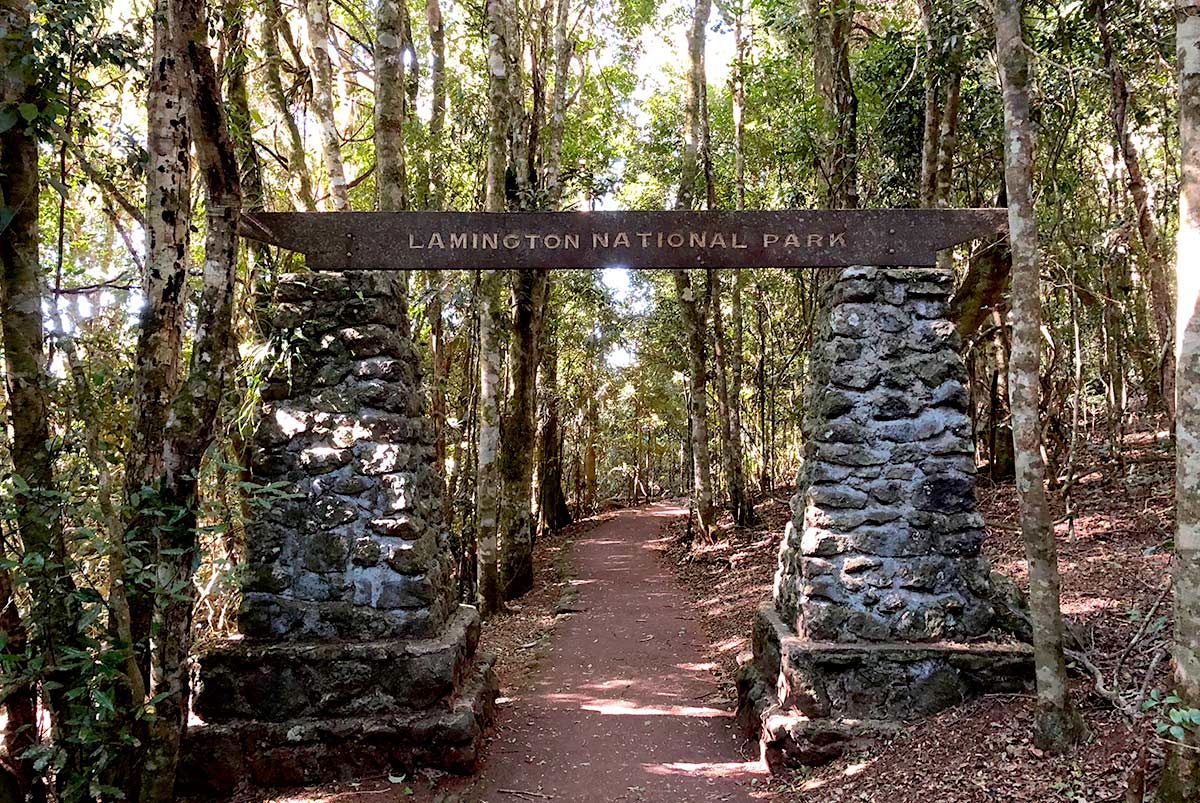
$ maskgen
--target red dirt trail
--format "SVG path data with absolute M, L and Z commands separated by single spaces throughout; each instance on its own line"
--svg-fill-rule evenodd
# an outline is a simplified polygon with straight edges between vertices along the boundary
M 745 747 L 704 656 L 704 636 L 686 595 L 660 563 L 653 545 L 665 523 L 685 515 L 687 510 L 670 503 L 623 511 L 584 535 L 573 547 L 577 613 L 556 628 L 551 647 L 522 697 L 501 707 L 497 734 L 471 799 L 495 803 L 529 800 L 677 803 L 681 801 L 753 801 L 752 780 L 761 788 L 766 778 L 760 762 L 742 754 Z

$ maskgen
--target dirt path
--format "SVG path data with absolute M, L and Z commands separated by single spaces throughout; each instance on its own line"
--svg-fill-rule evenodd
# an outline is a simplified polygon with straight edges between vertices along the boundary
M 584 801 L 643 801 L 647 803 L 690 801 L 750 801 L 753 778 L 763 784 L 762 766 L 741 754 L 742 742 L 704 656 L 702 630 L 684 594 L 650 546 L 665 523 L 687 512 L 676 505 L 659 504 L 622 512 L 582 537 L 573 548 L 578 613 L 558 627 L 552 646 L 523 698 L 501 707 L 499 728 L 472 800 L 495 802 L 527 800 Z

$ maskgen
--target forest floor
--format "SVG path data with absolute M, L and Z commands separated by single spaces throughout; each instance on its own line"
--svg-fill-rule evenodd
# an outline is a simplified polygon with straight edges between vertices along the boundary
M 1099 448 L 1083 452 L 1073 494 L 1073 533 L 1061 492 L 1052 494 L 1063 582 L 1062 608 L 1078 644 L 1072 666 L 1073 692 L 1092 734 L 1087 744 L 1067 757 L 1045 755 L 1030 743 L 1033 695 L 994 695 L 977 699 L 910 726 L 866 753 L 846 757 L 826 767 L 771 779 L 770 788 L 778 800 L 835 803 L 886 801 L 890 803 L 1094 803 L 1123 800 L 1131 772 L 1154 781 L 1160 761 L 1149 717 L 1130 725 L 1109 698 L 1097 692 L 1095 672 L 1102 673 L 1105 693 L 1111 693 L 1116 675 L 1126 710 L 1137 710 L 1144 689 L 1164 688 L 1168 684 L 1170 595 L 1167 581 L 1174 519 L 1172 454 L 1161 434 L 1142 433 L 1126 439 L 1123 467 L 1102 459 Z M 687 547 L 679 524 L 664 556 L 694 599 L 709 639 L 709 655 L 720 667 L 719 679 L 727 699 L 735 699 L 733 680 L 737 655 L 747 649 L 756 604 L 770 597 L 779 541 L 789 517 L 789 489 L 778 489 L 758 503 L 759 525 L 739 530 L 726 520 L 726 536 L 713 546 Z M 1027 588 L 1015 490 L 1011 484 L 994 485 L 981 477 L 978 496 L 988 527 L 984 550 L 996 569 Z M 1139 758 L 1142 745 L 1148 745 L 1146 763 Z

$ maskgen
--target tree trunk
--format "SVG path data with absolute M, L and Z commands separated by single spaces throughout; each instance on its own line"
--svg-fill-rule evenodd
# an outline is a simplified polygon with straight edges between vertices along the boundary
M 706 328 L 703 309 L 694 291 L 688 270 L 673 270 L 676 293 L 688 337 L 689 377 L 689 398 L 688 403 L 693 467 L 693 493 L 702 536 L 706 540 L 712 537 L 716 528 L 716 511 L 714 507 L 708 441 Z
M 502 274 L 497 271 L 483 271 L 480 282 L 479 366 L 480 372 L 479 435 L 476 487 L 478 578 L 480 611 L 486 618 L 500 610 L 500 591 L 497 537 L 501 504 L 501 481 L 498 462 L 500 441 L 503 354 L 500 334 L 505 322 L 500 298 L 504 283 Z M 508 155 L 509 105 L 509 72 L 506 41 L 509 34 L 510 0 L 486 0 L 490 114 L 485 192 L 485 209 L 492 212 L 504 211 L 506 205 L 505 182 Z
M 445 30 L 439 0 L 426 0 L 426 17 L 430 40 L 431 62 L 431 93 L 432 100 L 428 133 L 430 191 L 430 208 L 441 211 L 445 205 L 446 184 L 443 148 L 443 137 L 446 109 L 445 64 Z
M 30 620 L 36 653 L 43 662 L 42 673 L 55 744 L 65 751 L 64 763 L 56 778 L 59 795 L 77 795 L 89 780 L 76 727 L 87 727 L 87 701 L 72 700 L 69 694 L 85 687 L 76 659 L 68 660 L 71 651 L 86 649 L 72 572 L 75 567 L 64 538 L 54 475 L 44 346 L 42 278 L 38 254 L 39 173 L 37 144 L 25 125 L 18 124 L 0 134 L 0 208 L 11 213 L 0 236 L 0 330 L 3 340 L 12 471 L 23 482 L 13 485 L 12 503 L 31 600 Z M 6 33 L 0 40 L 0 106 L 11 108 L 23 103 L 40 103 L 42 96 L 30 67 L 35 61 L 29 4 L 15 0 L 0 0 L 0 26 Z M 17 691 L 10 703 L 8 737 L 29 713 L 30 697 Z M 19 619 L 13 600 L 5 594 L 5 619 Z M 14 735 L 18 744 L 36 736 L 36 729 Z M 9 642 L 4 651 L 16 654 L 15 645 Z M 11 642 L 19 633 L 7 630 Z M 33 668 L 18 665 L 18 673 Z
M 503 355 L 499 328 L 503 319 L 500 298 L 503 288 L 503 274 L 498 271 L 484 271 L 480 284 L 480 328 L 479 343 L 480 387 L 478 465 L 476 475 L 477 544 L 479 600 L 481 614 L 486 617 L 500 610 L 500 588 L 498 562 L 498 531 L 501 502 L 501 481 L 498 462 L 501 429 L 500 404 L 503 387 L 501 378 Z
M 327 0 L 303 0 L 306 18 L 307 48 L 311 69 L 313 102 L 312 113 L 319 130 L 322 156 L 324 161 L 330 207 L 335 211 L 349 211 L 350 207 L 347 182 L 341 152 L 341 141 L 337 128 L 333 95 L 333 78 L 330 51 L 332 45 L 329 29 L 329 9 Z
M 857 132 L 857 101 L 850 69 L 850 43 L 857 0 L 807 0 L 814 33 L 814 71 L 821 108 L 821 118 L 817 166 L 821 203 L 824 208 L 858 208 L 857 174 L 858 151 Z
M 516 599 L 531 590 L 533 581 L 532 481 L 537 408 L 536 387 L 539 336 L 547 286 L 548 273 L 544 270 L 522 270 L 516 273 L 512 294 L 512 334 L 509 350 L 510 390 L 503 419 L 499 469 L 502 485 L 502 497 L 499 524 L 500 546 L 500 580 L 502 597 L 507 600 Z
M 157 587 L 174 591 L 157 600 L 152 659 L 154 718 L 148 721 L 138 799 L 142 803 L 165 803 L 174 799 L 175 773 L 189 709 L 190 691 L 188 668 L 195 589 L 191 579 L 197 559 L 198 478 L 205 453 L 210 446 L 230 364 L 238 245 L 237 230 L 242 198 L 237 159 L 225 119 L 225 106 L 208 45 L 206 12 L 203 0 L 169 0 L 172 31 L 179 39 L 175 69 L 188 76 L 189 116 L 198 162 L 205 177 L 207 221 L 202 287 L 188 375 L 172 401 L 164 433 L 162 474 L 155 493 L 143 499 L 143 518 L 155 517 Z
M 406 7 L 407 0 L 381 0 L 377 13 L 377 30 L 375 40 L 375 80 L 374 135 L 377 179 L 380 211 L 396 212 L 406 210 L 409 204 L 404 136 L 407 114 L 404 53 L 404 19 L 407 15 L 401 13 L 401 6 Z
M 30 793 L 34 800 L 45 800 L 45 790 L 41 788 L 34 757 L 20 758 L 24 753 L 38 744 L 39 736 L 37 717 L 37 688 L 35 682 L 31 681 L 9 686 L 3 701 L 5 720 L 0 740 L 0 746 L 7 761 L 0 761 L 0 800 L 4 800 L 3 779 L 7 771 L 11 771 L 21 801 Z M 16 659 L 6 679 L 11 680 L 20 676 L 27 668 L 17 663 L 28 646 L 28 634 L 15 597 L 12 572 L 0 569 L 0 631 L 6 635 L 5 652 L 10 659 Z
M 753 517 L 753 509 L 746 497 L 739 436 L 737 426 L 735 409 L 740 403 L 739 396 L 733 396 L 732 383 L 721 305 L 721 288 L 719 272 L 710 268 L 708 274 L 713 331 L 714 359 L 717 374 L 716 391 L 719 406 L 723 467 L 734 521 L 740 526 L 746 526 Z M 740 397 L 740 376 L 736 388 Z
M 316 211 L 317 207 L 311 174 L 308 167 L 303 139 L 299 128 L 289 106 L 282 82 L 281 74 L 283 61 L 278 44 L 281 26 L 286 24 L 281 15 L 278 0 L 264 0 L 261 34 L 263 53 L 263 70 L 266 94 L 274 108 L 276 116 L 285 127 L 287 169 L 291 183 L 293 196 L 297 199 L 303 211 Z
M 1005 120 L 1006 179 L 1012 259 L 1012 351 L 1010 363 L 1010 407 L 1012 411 L 1020 517 L 1030 580 L 1030 611 L 1033 624 L 1038 700 L 1038 711 L 1034 729 L 1034 742 L 1044 750 L 1064 751 L 1077 742 L 1085 729 L 1070 700 L 1063 649 L 1063 624 L 1060 607 L 1060 584 L 1056 547 L 1046 501 L 1039 412 L 1041 344 L 1041 305 L 1038 233 L 1032 191 L 1033 169 L 1033 131 L 1029 108 L 1029 59 L 1022 36 L 1021 0 L 996 0 L 994 7 L 998 61 L 1002 78 Z
M 4 373 L 11 440 L 9 446 L 14 478 L 10 499 L 21 544 L 21 567 L 30 593 L 29 636 L 41 665 L 39 675 L 50 719 L 54 746 L 63 752 L 55 780 L 59 800 L 79 796 L 92 780 L 85 759 L 86 746 L 76 729 L 90 727 L 89 700 L 75 696 L 86 687 L 86 675 L 77 656 L 89 648 L 73 573 L 78 571 L 65 539 L 54 473 L 44 344 L 42 276 L 39 258 L 39 180 L 37 143 L 25 125 L 18 123 L 0 134 L 0 208 L 10 213 L 0 237 L 0 334 L 3 338 Z M 30 4 L 14 0 L 0 0 L 0 93 L 0 106 L 12 109 L 25 102 L 39 105 L 45 101 L 30 66 L 36 63 Z M 11 756 L 37 742 L 36 697 L 32 684 L 13 690 L 6 703 L 5 741 Z M 12 576 L 5 570 L 0 624 L 9 637 L 4 652 L 20 656 L 24 633 L 9 582 Z M 28 790 L 34 769 L 27 761 L 19 772 Z M 17 664 L 14 675 L 38 668 Z
M 734 129 L 734 145 L 735 199 L 736 209 L 740 211 L 746 209 L 744 116 L 745 106 L 745 60 L 748 43 L 744 35 L 743 26 L 745 9 L 742 4 L 742 0 L 738 0 L 738 6 L 733 20 L 734 40 L 734 57 L 731 98 Z M 739 279 L 743 272 L 739 271 L 737 275 Z
M 1177 272 L 1178 310 L 1175 351 L 1177 369 L 1176 448 L 1177 469 L 1176 478 L 1177 523 L 1174 575 L 1174 682 L 1181 708 L 1200 709 L 1200 274 L 1193 268 L 1200 256 L 1200 2 L 1193 0 L 1176 1 L 1178 75 L 1180 106 L 1180 175 L 1179 230 L 1177 240 Z M 1181 803 L 1200 800 L 1200 729 L 1193 723 L 1180 739 L 1173 733 L 1174 744 L 1167 744 L 1168 755 L 1157 797 L 1158 803 Z
M 715 530 L 716 513 L 714 508 L 708 446 L 707 398 L 707 337 L 702 305 L 695 294 L 689 272 L 685 270 L 673 270 L 674 282 L 688 337 L 689 369 L 690 376 L 689 423 L 692 456 L 693 494 L 703 535 L 707 540 Z M 684 141 L 680 184 L 675 207 L 680 210 L 691 209 L 695 203 L 696 187 L 701 167 L 700 162 L 703 133 L 702 113 L 706 82 L 704 58 L 706 25 L 711 12 L 711 0 L 696 0 L 688 37 L 689 73 L 684 112 Z
M 562 153 L 568 97 L 566 93 L 571 60 L 575 51 L 575 39 L 570 36 L 569 24 L 570 0 L 557 0 L 554 41 L 554 80 L 547 113 L 548 121 L 547 152 L 543 183 L 548 207 L 557 210 L 562 195 L 561 172 Z
M 429 349 L 431 370 L 429 387 L 430 397 L 430 412 L 434 429 L 434 449 L 436 469 L 443 476 L 446 471 L 448 450 L 447 445 L 447 380 L 450 368 L 445 340 L 444 309 L 443 297 L 445 293 L 442 272 L 428 270 L 425 274 L 426 290 L 429 297 L 426 308 L 426 314 L 430 327 L 430 340 Z M 452 522 L 452 500 L 449 482 L 443 484 L 443 515 L 446 522 Z
M 933 207 L 937 178 L 937 169 L 942 108 L 940 87 L 941 83 L 937 61 L 941 38 L 933 0 L 919 0 L 920 20 L 925 40 L 925 81 L 924 120 L 919 202 L 922 207 Z
M 730 353 L 730 366 L 731 374 L 730 395 L 732 438 L 732 445 L 736 459 L 735 463 L 742 502 L 734 511 L 735 520 L 742 527 L 754 525 L 756 519 L 753 503 L 746 492 L 745 463 L 743 448 L 741 408 L 742 409 L 744 321 L 742 299 L 748 272 L 740 270 L 735 272 L 734 286 L 731 298 L 733 331 Z
M 691 27 L 688 36 L 689 72 L 685 99 L 683 149 L 680 184 L 676 201 L 676 210 L 687 210 L 694 207 L 696 195 L 696 187 L 701 171 L 700 159 L 703 134 L 702 116 L 706 84 L 705 61 L 705 36 L 707 21 L 711 12 L 711 0 L 696 0 L 693 10 Z
M 180 385 L 186 283 L 189 268 L 190 230 L 191 135 L 187 119 L 190 100 L 174 34 L 175 21 L 168 0 L 157 0 L 154 11 L 153 58 L 148 93 L 148 150 L 146 208 L 147 255 L 135 359 L 136 370 L 132 404 L 130 442 L 126 453 L 125 482 L 127 518 L 122 553 L 147 566 L 152 560 L 150 542 L 151 520 L 140 517 L 141 499 L 157 484 L 163 473 L 164 432 L 170 405 Z M 110 590 L 110 607 L 117 611 L 114 624 L 127 617 L 130 622 L 129 644 L 137 653 L 141 678 L 126 681 L 144 690 L 150 678 L 149 640 L 153 601 L 146 594 L 136 594 L 132 577 Z M 117 555 L 118 566 L 125 564 L 125 557 Z
M 538 437 L 537 504 L 538 517 L 537 528 L 538 537 L 542 537 L 571 523 L 572 518 L 563 491 L 562 469 L 563 437 L 560 415 L 560 398 L 557 380 L 558 347 L 556 331 L 545 331 L 543 335 L 544 344 L 541 356 L 541 368 L 538 376 L 542 413 Z
M 1161 397 L 1170 416 L 1174 417 L 1175 399 L 1174 389 L 1175 373 L 1173 345 L 1175 339 L 1172 327 L 1175 314 L 1175 303 L 1172 295 L 1170 270 L 1161 236 L 1155 222 L 1138 150 L 1128 125 L 1129 93 L 1124 73 L 1116 57 L 1108 27 L 1107 0 L 1096 0 L 1094 8 L 1101 47 L 1111 86 L 1110 115 L 1126 171 L 1128 188 L 1134 204 L 1138 231 L 1145 250 L 1153 312 L 1160 351 L 1159 361 Z

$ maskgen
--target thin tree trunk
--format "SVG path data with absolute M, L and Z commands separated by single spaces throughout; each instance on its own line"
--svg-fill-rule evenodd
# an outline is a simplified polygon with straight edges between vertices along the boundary
M 428 297 L 426 312 L 430 327 L 430 413 L 434 428 L 434 447 L 436 470 L 444 475 L 447 464 L 447 413 L 446 390 L 449 365 L 445 340 L 444 309 L 443 297 L 445 293 L 443 274 L 437 271 L 426 271 L 425 278 Z M 448 482 L 443 484 L 443 515 L 446 522 L 452 521 L 451 489 Z
M 500 516 L 500 580 L 502 597 L 507 600 L 516 599 L 531 590 L 533 582 L 533 531 L 531 515 L 534 451 L 531 447 L 536 437 L 538 343 L 545 300 L 548 273 L 544 270 L 522 270 L 516 274 L 511 297 L 512 313 L 512 334 L 509 350 L 510 390 L 503 419 L 499 469 L 502 485 L 502 496 Z
M 5 718 L 0 744 L 4 756 L 12 762 L 10 766 L 0 762 L 0 800 L 4 797 L 3 781 L 6 769 L 11 769 L 23 801 L 28 793 L 35 800 L 46 800 L 45 791 L 41 786 L 34 756 L 21 757 L 39 742 L 37 714 L 37 686 L 31 681 L 8 686 L 3 703 Z M 7 655 L 13 657 L 21 656 L 28 646 L 28 633 L 14 594 L 13 577 L 11 571 L 0 569 L 0 631 L 7 637 L 4 647 Z M 8 677 L 18 677 L 26 668 L 18 666 Z
M 1010 404 L 1013 420 L 1020 516 L 1030 579 L 1030 611 L 1033 624 L 1038 706 L 1033 738 L 1040 748 L 1062 752 L 1077 742 L 1085 730 L 1081 719 L 1071 704 L 1063 648 L 1063 624 L 1060 606 L 1060 585 L 1055 538 L 1050 524 L 1045 492 L 1039 411 L 1041 346 L 1041 302 L 1038 234 L 1032 192 L 1033 170 L 1033 129 L 1030 117 L 1028 56 L 1022 36 L 1021 0 L 996 0 L 994 7 L 998 61 L 1002 78 L 1005 120 L 1006 179 L 1012 259 L 1012 292 L 1013 343 L 1010 364 Z
M 165 803 L 174 799 L 175 774 L 183 732 L 186 728 L 190 697 L 188 666 L 195 595 L 192 577 L 197 558 L 198 478 L 205 453 L 210 445 L 230 365 L 238 244 L 237 230 L 242 200 L 237 158 L 225 119 L 225 106 L 208 44 L 204 0 L 169 0 L 173 33 L 180 38 L 175 68 L 188 77 L 189 123 L 195 137 L 196 154 L 205 179 L 207 220 L 202 287 L 188 375 L 171 403 L 163 444 L 163 471 L 155 494 L 143 502 L 153 506 L 155 521 L 158 588 L 180 589 L 158 601 L 152 659 L 154 718 L 148 721 L 138 799 L 141 803 Z
M 691 25 L 688 36 L 689 70 L 684 112 L 684 143 L 681 168 L 681 177 L 676 202 L 676 209 L 683 210 L 691 209 L 695 205 L 696 187 L 702 166 L 700 162 L 703 142 L 703 118 L 706 77 L 704 60 L 707 22 L 711 12 L 711 0 L 696 0 L 693 10 Z
M 127 518 L 122 550 L 115 556 L 119 567 L 125 563 L 125 552 L 142 565 L 149 564 L 150 521 L 138 514 L 142 497 L 157 484 L 163 473 L 164 431 L 171 403 L 180 385 L 186 285 L 189 265 L 190 229 L 191 136 L 187 118 L 190 100 L 174 34 L 174 21 L 168 0 L 157 0 L 154 12 L 153 57 L 148 96 L 146 227 L 147 242 L 146 269 L 142 287 L 144 302 L 139 318 L 139 330 L 134 362 L 137 367 L 131 414 L 131 432 L 125 467 L 126 508 L 132 512 Z M 153 601 L 148 596 L 128 593 L 135 586 L 130 577 L 110 589 L 110 606 L 118 612 L 114 624 L 123 619 L 122 609 L 128 608 L 131 648 L 137 651 L 141 679 L 128 681 L 144 689 L 150 680 L 149 640 Z
M 1172 294 L 1170 270 L 1161 235 L 1155 222 L 1139 153 L 1128 124 L 1130 96 L 1124 73 L 1117 59 L 1108 27 L 1107 0 L 1096 0 L 1094 8 L 1101 47 L 1111 86 L 1110 115 L 1126 171 L 1128 188 L 1134 204 L 1138 230 L 1146 255 L 1150 291 L 1156 330 L 1161 351 L 1159 360 L 1161 396 L 1166 405 L 1168 414 L 1174 416 L 1175 402 L 1174 385 L 1175 377 L 1173 320 L 1175 316 L 1175 304 Z
M 716 528 L 716 511 L 714 507 L 708 442 L 706 329 L 703 308 L 694 291 L 689 272 L 685 270 L 673 270 L 677 297 L 688 336 L 689 378 L 689 398 L 688 403 L 693 465 L 693 494 L 702 535 L 706 540 L 712 538 Z
M 478 302 L 480 311 L 479 352 L 480 387 L 478 464 L 476 478 L 477 542 L 479 602 L 482 615 L 489 616 L 500 610 L 500 588 L 498 558 L 498 532 L 501 504 L 501 480 L 498 464 L 501 428 L 502 360 L 501 329 L 505 323 L 500 297 L 504 286 L 503 275 L 497 271 L 484 271 L 481 276 Z M 506 205 L 505 188 L 510 118 L 508 114 L 510 73 L 507 56 L 509 30 L 510 0 L 487 0 L 489 93 L 490 117 L 485 193 L 485 209 L 494 212 L 503 211 Z
M 575 50 L 575 39 L 570 36 L 569 27 L 570 0 L 557 0 L 554 41 L 554 80 L 547 113 L 548 120 L 547 153 L 543 183 L 549 208 L 557 209 L 562 193 L 561 176 L 562 151 L 568 100 L 566 92 L 571 61 Z
M 689 422 L 692 452 L 693 494 L 704 539 L 710 538 L 715 529 L 716 515 L 713 503 L 711 472 L 709 460 L 706 386 L 707 368 L 706 328 L 701 300 L 697 298 L 688 270 L 673 270 L 674 282 L 688 337 L 689 371 L 690 377 Z M 688 37 L 689 73 L 684 112 L 684 142 L 680 184 L 675 208 L 682 210 L 691 209 L 695 203 L 696 185 L 700 175 L 700 150 L 703 144 L 703 119 L 706 78 L 704 59 L 706 25 L 711 12 L 711 0 L 696 0 Z
M 319 130 L 322 156 L 324 161 L 330 206 L 334 212 L 349 211 L 350 207 L 347 182 L 341 151 L 341 140 L 337 128 L 333 95 L 333 77 L 330 53 L 331 47 L 328 0 L 303 0 L 306 17 L 307 49 L 311 69 L 313 102 L 312 113 Z
M 431 96 L 432 100 L 428 133 L 430 192 L 430 208 L 441 211 L 445 205 L 446 185 L 443 143 L 446 109 L 445 62 L 445 30 L 439 0 L 426 0 L 426 16 L 430 39 L 431 63 Z
M 25 125 L 13 125 L 0 134 L 0 208 L 11 213 L 0 239 L 0 331 L 3 342 L 12 471 L 22 482 L 13 484 L 12 503 L 31 600 L 30 622 L 34 625 L 35 651 L 44 664 L 42 673 L 55 744 L 65 750 L 65 762 L 56 779 L 60 795 L 78 795 L 88 782 L 81 746 L 72 730 L 87 721 L 86 703 L 73 702 L 68 693 L 84 686 L 78 672 L 67 668 L 79 660 L 64 660 L 71 650 L 83 649 L 79 607 L 72 572 L 74 565 L 64 539 L 54 475 L 44 342 L 42 277 L 38 254 L 39 173 L 37 144 Z M 12 0 L 0 0 L 0 26 L 6 33 L 0 40 L 0 104 L 11 109 L 22 103 L 38 103 L 42 95 L 26 65 L 35 59 L 29 4 Z M 14 693 L 6 737 L 28 717 L 29 695 L 20 691 Z M 4 619 L 20 621 L 5 571 Z M 8 630 L 10 641 L 5 651 L 16 655 L 19 632 Z M 36 730 L 15 734 L 18 744 L 36 736 Z
M 537 534 L 542 537 L 569 524 L 571 517 L 563 489 L 563 471 L 562 467 L 563 435 L 561 424 L 560 397 L 557 380 L 558 346 L 558 332 L 546 330 L 543 335 L 544 345 L 541 356 L 541 368 L 538 376 L 542 413 L 538 437 Z
M 857 175 L 858 171 L 857 112 L 858 104 L 850 69 L 850 43 L 856 7 L 856 0 L 807 0 L 814 32 L 814 73 L 822 109 L 817 168 L 822 206 L 826 208 L 858 208 Z
M 723 469 L 728 490 L 730 505 L 734 520 L 739 526 L 745 526 L 752 517 L 752 507 L 748 503 L 745 491 L 741 457 L 740 440 L 736 431 L 737 426 L 735 409 L 739 403 L 739 398 L 732 396 L 731 386 L 732 382 L 722 311 L 721 286 L 719 273 L 711 268 L 708 273 L 711 313 L 713 325 L 714 360 L 717 375 L 716 390 L 719 407 Z M 740 376 L 737 389 L 740 395 Z
M 262 44 L 263 54 L 262 68 L 266 93 L 278 120 L 285 128 L 285 153 L 292 193 L 303 211 L 316 211 L 317 205 L 311 176 L 306 159 L 304 142 L 299 128 L 289 106 L 282 82 L 281 74 L 283 61 L 278 44 L 281 25 L 285 24 L 279 9 L 279 0 L 264 0 L 260 40 Z
M 375 45 L 375 80 L 374 135 L 380 211 L 393 212 L 408 209 L 408 183 L 404 137 L 406 121 L 406 97 L 404 51 L 404 16 L 400 9 L 406 6 L 407 0 L 382 0 L 378 6 Z
M 919 0 L 920 20 L 925 40 L 925 87 L 923 140 L 919 200 L 921 207 L 933 207 L 937 178 L 937 168 L 942 108 L 940 87 L 941 83 L 937 62 L 938 50 L 941 44 L 933 0 Z
M 1177 369 L 1176 448 L 1177 469 L 1176 476 L 1177 523 L 1174 575 L 1174 686 L 1181 699 L 1180 708 L 1200 709 L 1200 274 L 1194 267 L 1200 256 L 1200 1 L 1176 0 L 1178 79 L 1180 106 L 1180 173 L 1179 230 L 1177 238 L 1177 283 L 1178 300 L 1175 351 Z M 1156 800 L 1160 803 L 1186 803 L 1200 799 L 1200 731 L 1193 722 L 1180 740 L 1174 733 Z
M 500 405 L 503 387 L 501 377 L 503 356 L 499 328 L 503 315 L 500 305 L 500 296 L 503 290 L 503 274 L 498 271 L 484 271 L 480 283 L 480 325 L 479 344 L 480 386 L 478 463 L 476 475 L 477 544 L 479 600 L 481 614 L 486 617 L 500 610 L 500 587 L 498 561 L 498 532 L 501 503 L 501 481 L 498 462 L 501 430 Z
M 748 271 L 735 271 L 734 285 L 731 298 L 733 331 L 729 362 L 731 375 L 730 394 L 730 413 L 732 447 L 735 457 L 734 466 L 742 502 L 734 511 L 735 521 L 742 527 L 753 525 L 756 519 L 753 504 L 746 491 L 745 465 L 743 449 L 741 407 L 742 409 L 744 322 L 742 299 Z
M 733 24 L 734 34 L 734 50 L 735 54 L 732 77 L 732 116 L 734 125 L 735 195 L 736 210 L 746 209 L 745 162 L 745 125 L 744 121 L 745 105 L 745 59 L 748 43 L 743 30 L 743 24 L 745 11 L 741 0 L 737 0 L 738 4 Z M 740 280 L 742 271 L 737 274 Z
M 0 237 L 0 334 L 3 338 L 4 373 L 11 438 L 9 448 L 15 482 L 10 500 L 21 545 L 21 568 L 28 585 L 34 654 L 41 660 L 40 675 L 55 747 L 61 750 L 61 764 L 55 779 L 59 800 L 83 796 L 91 779 L 79 728 L 88 728 L 89 700 L 76 696 L 76 690 L 85 688 L 86 678 L 77 656 L 89 648 L 73 574 L 77 568 L 65 540 L 54 473 L 44 344 L 42 276 L 38 253 L 39 176 L 37 143 L 25 125 L 18 124 L 0 134 L 0 208 L 11 213 Z M 13 0 L 0 0 L 0 89 L 0 105 L 12 109 L 23 103 L 40 104 L 44 99 L 28 65 L 35 61 L 30 4 Z M 6 704 L 8 719 L 4 736 L 10 751 L 21 750 L 37 742 L 36 696 L 32 684 L 13 690 Z M 5 569 L 2 599 L 3 629 L 9 636 L 4 650 L 11 655 L 21 654 L 22 624 Z M 33 767 L 26 761 L 23 774 L 27 789 L 41 796 L 41 789 L 29 789 Z M 18 665 L 17 673 L 36 669 Z

